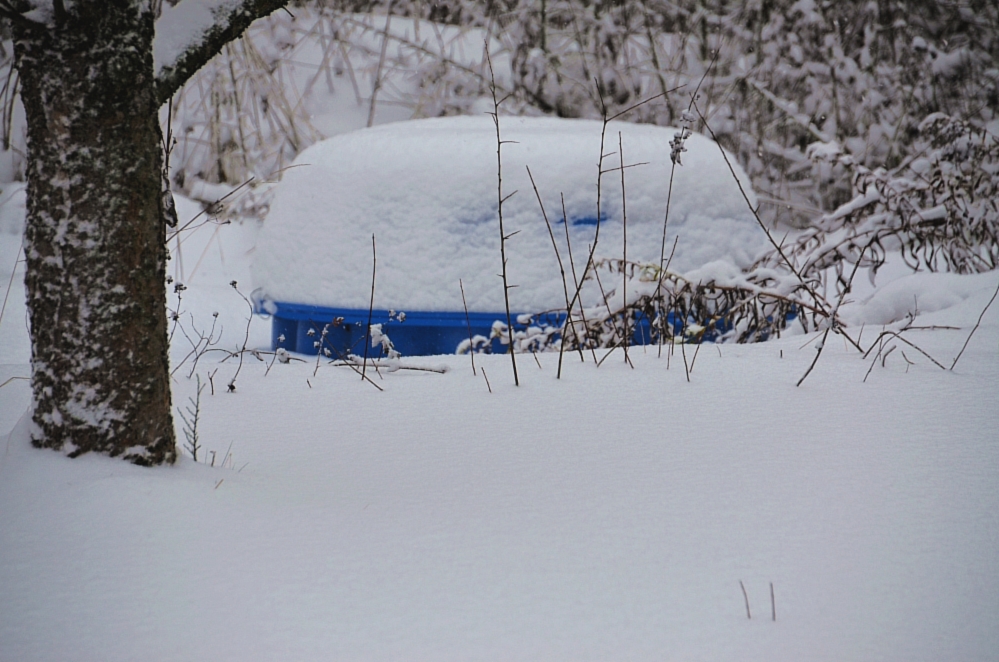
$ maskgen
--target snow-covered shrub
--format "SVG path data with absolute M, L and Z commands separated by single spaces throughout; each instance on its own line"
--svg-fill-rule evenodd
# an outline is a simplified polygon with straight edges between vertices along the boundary
M 170 157 L 171 175 L 174 188 L 210 207 L 236 185 L 243 185 L 238 194 L 227 200 L 229 216 L 264 217 L 271 199 L 268 180 L 274 178 L 298 152 L 322 137 L 314 126 L 286 61 L 295 55 L 295 37 L 285 19 L 273 17 L 258 22 L 241 38 L 230 44 L 180 90 L 162 114 L 164 125 L 169 122 L 173 141 Z
M 779 336 L 793 323 L 807 331 L 815 329 L 827 313 L 813 302 L 794 275 L 767 267 L 744 272 L 721 260 L 681 275 L 652 263 L 623 262 L 619 259 L 601 259 L 587 273 L 587 280 L 599 282 L 603 297 L 597 304 L 575 309 L 567 321 L 564 311 L 548 316 L 548 321 L 539 326 L 550 340 L 546 347 L 557 347 L 562 337 L 568 349 L 610 348 L 628 344 L 723 342 L 756 342 Z
M 850 172 L 837 162 L 814 162 L 806 153 L 810 143 L 837 141 L 862 166 L 895 168 L 919 150 L 914 143 L 921 118 L 942 111 L 981 127 L 996 118 L 999 51 L 999 9 L 993 2 L 928 3 L 900 0 L 866 3 L 805 0 L 752 0 L 736 3 L 704 3 L 699 0 L 507 0 L 500 2 L 457 0 L 444 4 L 383 0 L 365 6 L 485 30 L 511 59 L 508 110 L 586 118 L 612 115 L 640 101 L 681 86 L 678 92 L 635 109 L 627 119 L 675 127 L 696 87 L 699 106 L 723 144 L 736 155 L 766 203 L 762 213 L 801 225 L 850 199 Z M 448 90 L 445 105 L 434 108 L 437 113 L 467 112 L 471 99 L 485 92 L 457 68 L 443 66 L 422 85 Z M 344 5 L 358 11 L 357 2 Z
M 178 93 L 173 106 L 174 133 L 179 141 L 174 156 L 174 177 L 238 184 L 254 175 L 259 180 L 279 174 L 301 151 L 322 138 L 383 122 L 442 114 L 442 97 L 450 93 L 469 104 L 461 78 L 452 74 L 443 82 L 442 71 L 454 69 L 482 83 L 488 76 L 474 67 L 484 69 L 483 34 L 396 16 L 361 14 L 316 1 L 293 6 L 290 12 L 278 12 L 254 24 L 241 39 L 234 41 Z
M 557 348 L 561 334 L 562 321 L 565 317 L 562 310 L 554 313 L 522 314 L 516 318 L 512 335 L 514 353 L 529 353 L 542 352 Z M 511 335 L 506 324 L 498 319 L 493 324 L 489 338 L 474 336 L 471 342 L 463 340 L 456 353 L 463 354 L 471 350 L 476 353 L 490 353 L 493 340 L 498 340 L 506 351 L 510 344 Z
M 394 345 L 390 338 L 381 324 L 372 324 L 369 328 L 371 343 L 371 348 L 378 348 L 382 354 L 390 359 L 396 359 L 400 357 L 400 353 L 396 350 Z
M 841 289 L 847 286 L 854 265 L 869 268 L 872 278 L 890 253 L 897 251 L 912 270 L 949 271 L 960 273 L 978 273 L 999 268 L 999 136 L 940 112 L 927 116 L 919 125 L 918 151 L 895 169 L 868 168 L 835 143 L 814 144 L 809 155 L 819 163 L 834 163 L 851 174 L 852 199 L 818 220 L 814 227 L 801 234 L 794 245 L 785 250 L 800 264 L 800 272 L 807 278 L 818 281 L 831 271 Z M 765 262 L 779 267 L 780 257 L 774 253 Z

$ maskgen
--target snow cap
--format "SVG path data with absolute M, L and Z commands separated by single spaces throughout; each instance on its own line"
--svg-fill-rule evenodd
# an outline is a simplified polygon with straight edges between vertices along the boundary
M 373 233 L 377 244 L 376 308 L 421 311 L 462 311 L 459 279 L 463 280 L 469 311 L 492 312 L 504 310 L 497 208 L 497 144 L 495 124 L 489 116 L 464 116 L 398 122 L 339 135 L 307 148 L 285 174 L 259 238 L 252 278 L 267 300 L 331 307 L 368 308 L 371 291 Z M 503 204 L 508 263 L 512 310 L 538 312 L 565 306 L 562 281 L 552 241 L 526 168 L 533 174 L 572 288 L 560 193 L 564 198 L 573 258 L 579 276 L 597 229 L 597 179 L 602 122 L 501 116 L 502 154 L 503 195 L 515 194 Z M 681 271 L 722 259 L 744 268 L 767 244 L 715 142 L 693 133 L 673 177 L 665 251 L 668 258 L 675 236 L 679 237 L 670 270 Z M 663 249 L 663 226 L 671 174 L 670 141 L 680 130 L 612 121 L 605 133 L 599 240 L 595 256 L 620 258 L 622 249 L 622 207 L 619 132 L 624 154 L 625 172 L 628 259 L 658 263 Z M 748 178 L 729 155 L 743 187 L 755 205 Z

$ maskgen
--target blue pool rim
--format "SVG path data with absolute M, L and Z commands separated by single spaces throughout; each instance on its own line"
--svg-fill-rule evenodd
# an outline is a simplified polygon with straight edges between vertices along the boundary
M 368 309 L 328 307 L 269 301 L 257 306 L 257 313 L 270 314 L 272 321 L 272 349 L 283 348 L 290 352 L 315 355 L 319 352 L 320 344 L 335 358 L 364 354 L 365 330 L 369 317 Z M 449 311 L 404 311 L 404 321 L 399 321 L 396 311 L 375 308 L 371 313 L 371 324 L 382 324 L 384 332 L 403 356 L 454 354 L 461 343 L 469 341 L 469 336 L 481 336 L 487 339 L 482 349 L 495 353 L 504 353 L 507 347 L 498 339 L 489 340 L 494 322 L 506 320 L 505 312 L 486 313 L 479 312 Z M 553 313 L 534 317 L 548 324 L 561 324 L 565 314 Z M 520 314 L 512 314 L 515 330 L 527 327 L 516 322 Z M 369 355 L 378 356 L 379 348 L 369 348 Z
M 270 301 L 258 301 L 255 306 L 256 313 L 270 316 L 272 320 L 271 348 L 315 356 L 322 347 L 332 359 L 363 354 L 369 311 L 364 309 L 329 307 Z M 507 320 L 505 312 L 405 311 L 404 321 L 400 321 L 398 312 L 385 309 L 370 310 L 371 324 L 381 324 L 383 332 L 390 338 L 395 348 L 402 356 L 417 356 L 454 354 L 462 343 L 467 343 L 470 335 L 483 337 L 484 341 L 477 344 L 476 350 L 504 354 L 508 347 L 498 338 L 490 338 L 494 322 Z M 633 346 L 654 343 L 648 319 L 643 316 L 636 316 L 632 341 Z M 562 326 L 565 312 L 554 312 L 532 315 L 532 325 Z M 701 341 L 712 342 L 731 328 L 724 320 L 716 320 Z M 674 334 L 681 334 L 685 323 L 671 312 L 666 316 Z M 515 330 L 524 330 L 528 326 L 517 321 L 521 314 L 511 314 Z M 368 347 L 369 356 L 380 356 L 381 349 Z

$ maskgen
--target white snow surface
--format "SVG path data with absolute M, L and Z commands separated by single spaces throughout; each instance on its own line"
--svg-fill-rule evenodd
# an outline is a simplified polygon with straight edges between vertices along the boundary
M 17 378 L 0 387 L 0 661 L 56 661 L 481 660 L 928 661 L 994 661 L 999 647 L 999 436 L 999 305 L 992 305 L 954 371 L 942 371 L 904 343 L 862 381 L 871 364 L 833 336 L 807 382 L 794 386 L 814 356 L 814 334 L 753 345 L 702 346 L 687 381 L 681 349 L 657 359 L 655 348 L 632 348 L 632 370 L 618 351 L 598 367 L 567 354 L 562 379 L 556 381 L 557 353 L 519 358 L 521 387 L 513 386 L 509 356 L 478 356 L 475 376 L 466 357 L 402 358 L 402 366 L 450 366 L 446 374 L 401 370 L 370 375 L 385 391 L 379 392 L 348 368 L 296 361 L 271 367 L 247 355 L 233 394 L 223 392 L 238 366 L 219 352 L 204 355 L 194 372 L 207 387 L 201 396 L 201 461 L 148 470 L 92 454 L 73 460 L 27 443 L 28 382 Z M 920 310 L 908 339 L 949 367 L 999 283 L 999 272 L 970 276 L 904 273 L 879 271 L 879 287 L 842 308 L 853 335 L 867 348 L 885 324 L 898 331 L 910 310 Z M 228 282 L 252 289 L 248 268 L 259 229 L 256 224 L 198 224 L 171 243 L 170 274 L 187 285 L 181 305 L 184 330 L 205 329 L 219 311 L 220 348 L 240 348 L 247 328 L 248 308 Z M 0 206 L 0 288 L 13 283 L 0 324 L 0 383 L 30 374 L 19 231 L 24 202 L 13 196 Z M 174 408 L 188 407 L 196 389 L 186 336 L 177 330 L 172 345 Z M 251 320 L 250 347 L 267 345 L 269 323 Z M 197 213 L 197 205 L 178 198 L 182 225 Z M 748 620 L 740 580 L 747 590 L 752 618 Z
M 417 120 L 388 124 L 335 136 L 306 149 L 285 174 L 261 234 L 251 273 L 265 298 L 285 302 L 367 309 L 371 292 L 372 234 L 376 237 L 378 266 L 374 307 L 408 310 L 462 310 L 459 278 L 464 284 L 469 311 L 495 312 L 504 309 L 499 240 L 496 133 L 492 119 L 486 115 Z M 564 196 L 574 260 L 580 274 L 597 226 L 572 221 L 597 217 L 597 179 L 602 127 L 601 122 L 501 116 L 502 155 L 503 195 L 514 194 L 503 206 L 507 247 L 512 309 L 533 312 L 566 306 L 557 258 L 526 168 L 532 173 L 567 270 L 569 266 L 560 194 Z M 696 134 L 688 137 L 682 165 L 675 168 L 666 238 L 666 257 L 679 237 L 671 269 L 684 271 L 722 258 L 740 267 L 749 264 L 768 245 L 715 142 Z M 596 256 L 620 258 L 624 236 L 619 147 L 619 133 L 624 155 L 625 173 L 628 259 L 659 263 L 663 248 L 663 230 L 671 168 L 669 142 L 678 130 L 612 121 L 606 130 L 601 198 L 602 221 Z M 735 165 L 740 180 L 755 205 L 748 178 Z

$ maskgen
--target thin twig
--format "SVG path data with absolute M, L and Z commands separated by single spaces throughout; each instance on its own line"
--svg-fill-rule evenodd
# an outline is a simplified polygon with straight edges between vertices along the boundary
M 563 224 L 566 237 L 568 255 L 576 293 L 575 297 L 573 301 L 577 301 L 582 284 L 577 277 L 574 261 L 572 253 L 568 219 L 564 199 L 564 193 L 560 193 L 560 197 L 563 216 Z M 579 306 L 581 319 L 585 330 L 587 323 L 584 308 L 580 302 Z M 572 301 L 567 306 L 567 323 L 571 323 L 571 319 L 573 304 Z M 578 349 L 581 362 L 585 362 L 582 344 L 579 343 Z M 591 347 L 591 352 L 595 363 L 596 361 L 595 349 Z M 573 329 L 578 341 L 578 334 L 573 325 Z
M 23 246 L 21 246 L 16 257 L 10 278 L 8 284 L 2 306 L 0 306 L 0 322 L 2 322 L 3 315 L 5 311 L 9 295 L 12 287 L 12 283 L 17 270 L 17 266 L 21 254 L 23 250 Z
M 372 237 L 373 269 L 372 272 L 371 291 L 369 303 L 369 311 L 367 329 L 365 337 L 363 359 L 364 359 L 361 374 L 363 380 L 366 375 L 366 369 L 371 333 L 371 326 L 373 311 L 373 303 L 375 292 L 376 269 L 377 268 L 375 234 L 373 232 Z
M 382 36 L 382 41 L 378 64 L 376 69 L 373 83 L 368 116 L 366 126 L 370 128 L 374 123 L 376 108 L 376 102 L 377 96 L 382 84 L 382 72 L 386 58 L 389 39 L 389 30 L 391 22 L 394 0 L 390 0 L 387 10 L 385 26 Z
M 1 388 L 12 382 L 17 380 L 21 380 L 30 381 L 30 377 L 12 376 L 6 380 L 2 383 L 0 383 L 0 388 Z
M 448 371 L 444 368 L 439 368 L 420 366 L 403 365 L 396 363 L 386 362 L 372 359 L 367 362 L 374 368 L 386 368 L 388 372 L 393 372 L 397 370 L 428 372 L 439 374 L 444 374 Z M 333 367 L 356 367 L 358 364 L 355 356 L 353 359 L 347 358 L 337 360 L 330 363 Z
M 672 162 L 667 197 L 663 228 L 662 244 L 661 249 L 659 282 L 657 291 L 661 292 L 666 267 L 664 267 L 665 249 L 667 234 L 667 228 L 671 199 L 676 163 Z M 662 343 L 662 330 L 659 334 L 658 351 L 658 356 L 661 357 Z M 670 262 L 677 245 L 678 235 L 676 235 L 673 247 L 670 256 Z
M 362 379 L 362 381 L 365 381 L 373 386 L 380 391 L 384 391 L 384 389 L 371 379 L 362 374 L 361 370 L 357 368 L 356 364 L 349 362 L 345 362 L 344 365 L 346 365 L 355 371 Z M 346 361 L 346 360 L 341 357 L 341 360 Z
M 660 276 L 657 291 L 660 293 L 668 264 L 664 268 L 665 249 L 672 190 L 677 160 L 672 159 L 664 219 L 660 261 Z M 698 83 L 691 96 L 691 100 L 687 110 L 689 112 L 700 88 L 717 59 L 719 50 L 715 54 Z M 661 329 L 658 338 L 658 344 L 657 355 L 661 357 L 663 334 Z M 677 234 L 670 256 L 671 261 L 676 248 L 678 239 Z M 687 129 L 683 126 L 679 132 L 682 140 Z
M 247 322 L 243 344 L 239 352 L 239 361 L 236 372 L 227 387 L 229 393 L 236 391 L 236 380 L 243 364 L 243 355 L 246 351 L 249 335 L 249 331 L 253 316 L 253 306 L 249 299 L 238 290 L 237 281 L 233 280 L 230 284 L 233 288 L 247 304 L 249 309 L 249 316 Z
M 361 370 L 357 368 L 356 363 L 349 361 L 339 349 L 331 342 L 327 340 L 329 323 L 324 328 L 317 345 L 319 348 L 316 365 L 313 376 L 316 376 L 323 354 L 323 343 L 328 343 L 331 350 L 337 354 L 337 358 L 342 361 L 358 374 L 362 380 L 370 384 L 380 391 L 385 390 L 370 378 L 366 377 Z M 350 348 L 346 351 L 350 355 Z M 308 382 L 311 389 L 311 383 Z
M 953 370 L 959 360 L 963 354 L 972 337 L 979 327 L 983 318 L 987 311 L 999 294 L 999 286 L 998 284 L 996 290 L 982 311 L 976 323 L 966 339 L 960 351 L 954 360 L 949 370 Z
M 678 90 L 687 84 L 682 84 L 645 99 L 623 110 L 608 118 L 608 121 L 612 121 L 628 113 L 645 104 L 660 98 L 666 97 L 669 94 Z
M 501 275 L 503 283 L 504 302 L 505 302 L 509 347 L 515 384 L 519 387 L 519 378 L 517 370 L 513 326 L 509 300 L 509 288 L 507 273 L 507 261 L 505 247 L 508 237 L 505 233 L 503 221 L 503 203 L 517 192 L 515 191 L 507 196 L 503 196 L 502 179 L 502 156 L 501 151 L 503 143 L 501 136 L 499 116 L 499 107 L 501 102 L 498 98 L 494 72 L 489 51 L 488 42 L 486 42 L 485 48 L 490 74 L 490 88 L 493 101 L 493 111 L 491 115 L 496 129 L 497 151 L 497 179 L 498 213 L 500 237 L 500 247 L 502 267 Z
M 250 177 L 228 193 L 220 197 L 207 207 L 193 217 L 183 226 L 175 230 L 167 237 L 166 241 L 169 242 L 175 237 L 179 237 L 180 233 L 188 229 L 191 224 L 200 217 L 211 209 L 216 209 L 224 201 L 235 194 L 243 188 L 255 181 L 255 177 Z M 202 223 L 202 225 L 210 221 L 210 218 Z
M 747 615 L 747 619 L 751 619 L 750 605 L 747 591 L 742 580 L 740 580 L 739 583 L 743 593 L 744 597 Z
M 597 367 L 600 367 L 607 358 L 620 346 L 620 342 L 613 345 L 597 363 Z
M 662 341 L 662 335 L 668 327 L 670 331 L 670 350 L 667 356 L 667 370 L 669 370 L 671 356 L 675 348 L 675 335 L 673 331 L 672 325 L 669 321 L 669 314 L 668 309 L 664 310 L 660 307 L 660 315 L 662 315 L 660 322 L 658 357 L 661 357 Z M 666 263 L 665 270 L 668 270 L 674 256 L 676 248 L 678 243 L 679 235 L 677 234 L 674 239 L 674 243 L 669 258 Z M 662 285 L 660 281 L 658 292 L 662 292 Z M 661 269 L 659 277 L 663 277 L 664 269 Z M 665 231 L 665 220 L 664 222 L 664 233 Z
M 569 308 L 569 297 L 567 285 L 566 274 L 557 245 L 551 225 L 546 212 L 539 192 L 529 166 L 526 169 L 548 230 L 559 268 L 562 281 L 567 314 L 566 321 L 566 327 L 563 328 L 562 341 L 560 348 L 558 369 L 556 378 L 560 380 L 563 354 L 561 350 L 565 343 L 565 331 L 568 327 L 571 316 L 571 312 Z M 579 342 L 577 335 L 576 340 L 578 346 Z M 576 327 L 572 327 L 574 334 Z
M 322 355 L 324 350 L 323 345 L 326 341 L 327 336 L 330 324 L 325 324 L 319 334 L 319 340 L 313 342 L 314 346 L 318 348 L 316 362 L 313 374 L 314 378 L 318 374 L 318 370 L 321 364 Z M 309 330 L 313 332 L 312 336 L 316 334 L 316 324 L 312 323 L 313 329 Z M 333 347 L 332 342 L 329 346 Z
M 809 375 L 816 365 L 824 347 L 829 333 L 832 327 L 827 327 L 821 337 L 821 339 L 816 348 L 817 350 L 812 361 L 806 371 L 796 384 L 797 388 L 801 385 Z
M 889 330 L 882 333 L 875 342 L 876 345 L 883 337 L 892 337 L 908 345 L 922 354 L 934 364 L 943 370 L 947 370 L 947 368 L 925 351 L 905 338 L 901 334 L 906 330 L 903 329 L 897 332 Z M 864 354 L 863 358 L 867 358 L 873 348 L 873 344 L 872 347 Z
M 602 123 L 600 143 L 600 152 L 597 165 L 598 172 L 596 188 L 596 227 L 593 241 L 589 248 L 587 259 L 582 276 L 578 282 L 576 291 L 570 303 L 570 310 L 574 302 L 580 297 L 581 289 L 591 268 L 596 269 L 594 262 L 594 255 L 598 244 L 601 225 L 602 184 L 602 177 L 604 173 L 603 162 L 606 155 L 604 152 L 607 126 L 609 122 L 606 106 L 603 99 L 603 92 L 598 80 L 596 85 L 602 110 Z M 602 292 L 602 299 L 607 308 L 608 316 L 613 316 L 605 294 Z M 594 361 L 596 364 L 596 357 L 594 352 Z
M 884 369 L 886 366 L 886 362 L 887 358 L 892 352 L 899 347 L 896 345 L 892 345 L 887 352 L 882 353 L 881 358 L 881 364 Z
M 684 363 L 685 369 L 686 379 L 689 384 L 690 381 L 690 369 L 688 364 L 686 355 L 685 350 L 686 342 L 682 340 L 681 343 L 681 351 Z
M 848 340 L 859 350 L 863 352 L 858 343 L 852 340 L 848 334 L 841 329 L 837 328 L 838 312 L 846 297 L 852 289 L 852 284 L 861 263 L 863 255 L 877 240 L 876 234 L 867 245 L 865 245 L 853 266 L 851 274 L 844 287 L 834 308 L 828 318 L 828 325 L 822 336 L 822 341 L 816 346 L 816 353 L 811 363 L 806 371 L 796 384 L 796 387 L 800 387 L 816 365 L 824 349 L 830 331 L 835 330 Z M 817 295 L 813 294 L 813 299 Z M 814 300 L 819 303 L 818 299 Z
M 474 358 L 475 353 L 474 349 L 470 322 L 465 295 L 463 288 L 463 284 L 461 279 L 459 279 L 459 284 L 461 292 L 464 310 L 466 318 L 466 326 L 468 331 L 469 343 L 469 352 L 471 360 L 471 364 L 473 372 L 473 376 L 477 376 Z
M 713 130 L 695 102 L 693 102 L 692 106 L 711 135 L 722 156 L 746 203 L 757 222 L 778 254 L 802 286 L 813 298 L 826 316 L 829 314 L 824 304 L 825 300 L 818 295 L 784 252 L 782 246 L 777 243 L 749 199 L 726 154 Z
M 865 383 L 873 370 L 875 366 L 883 348 L 883 343 L 881 343 L 878 352 L 873 359 L 870 364 L 863 380 L 861 380 Z
M 622 259 L 622 291 L 623 305 L 622 303 L 624 329 L 622 342 L 624 351 L 624 362 L 630 363 L 628 352 L 630 343 L 629 330 L 629 318 L 630 314 L 627 308 L 627 285 L 628 281 L 627 272 L 627 221 L 625 175 L 622 134 L 618 131 L 619 141 L 619 153 L 622 199 L 622 236 L 623 240 Z
M 695 347 L 695 351 L 694 355 L 691 360 L 690 368 L 690 372 L 692 372 L 694 368 L 696 363 L 696 359 L 698 355 L 700 346 L 703 344 L 703 340 L 704 330 L 702 330 L 698 336 L 698 341 Z
M 272 358 L 267 367 L 264 376 L 267 377 L 274 363 L 277 359 L 278 355 L 278 350 L 283 348 L 279 348 L 273 352 Z

